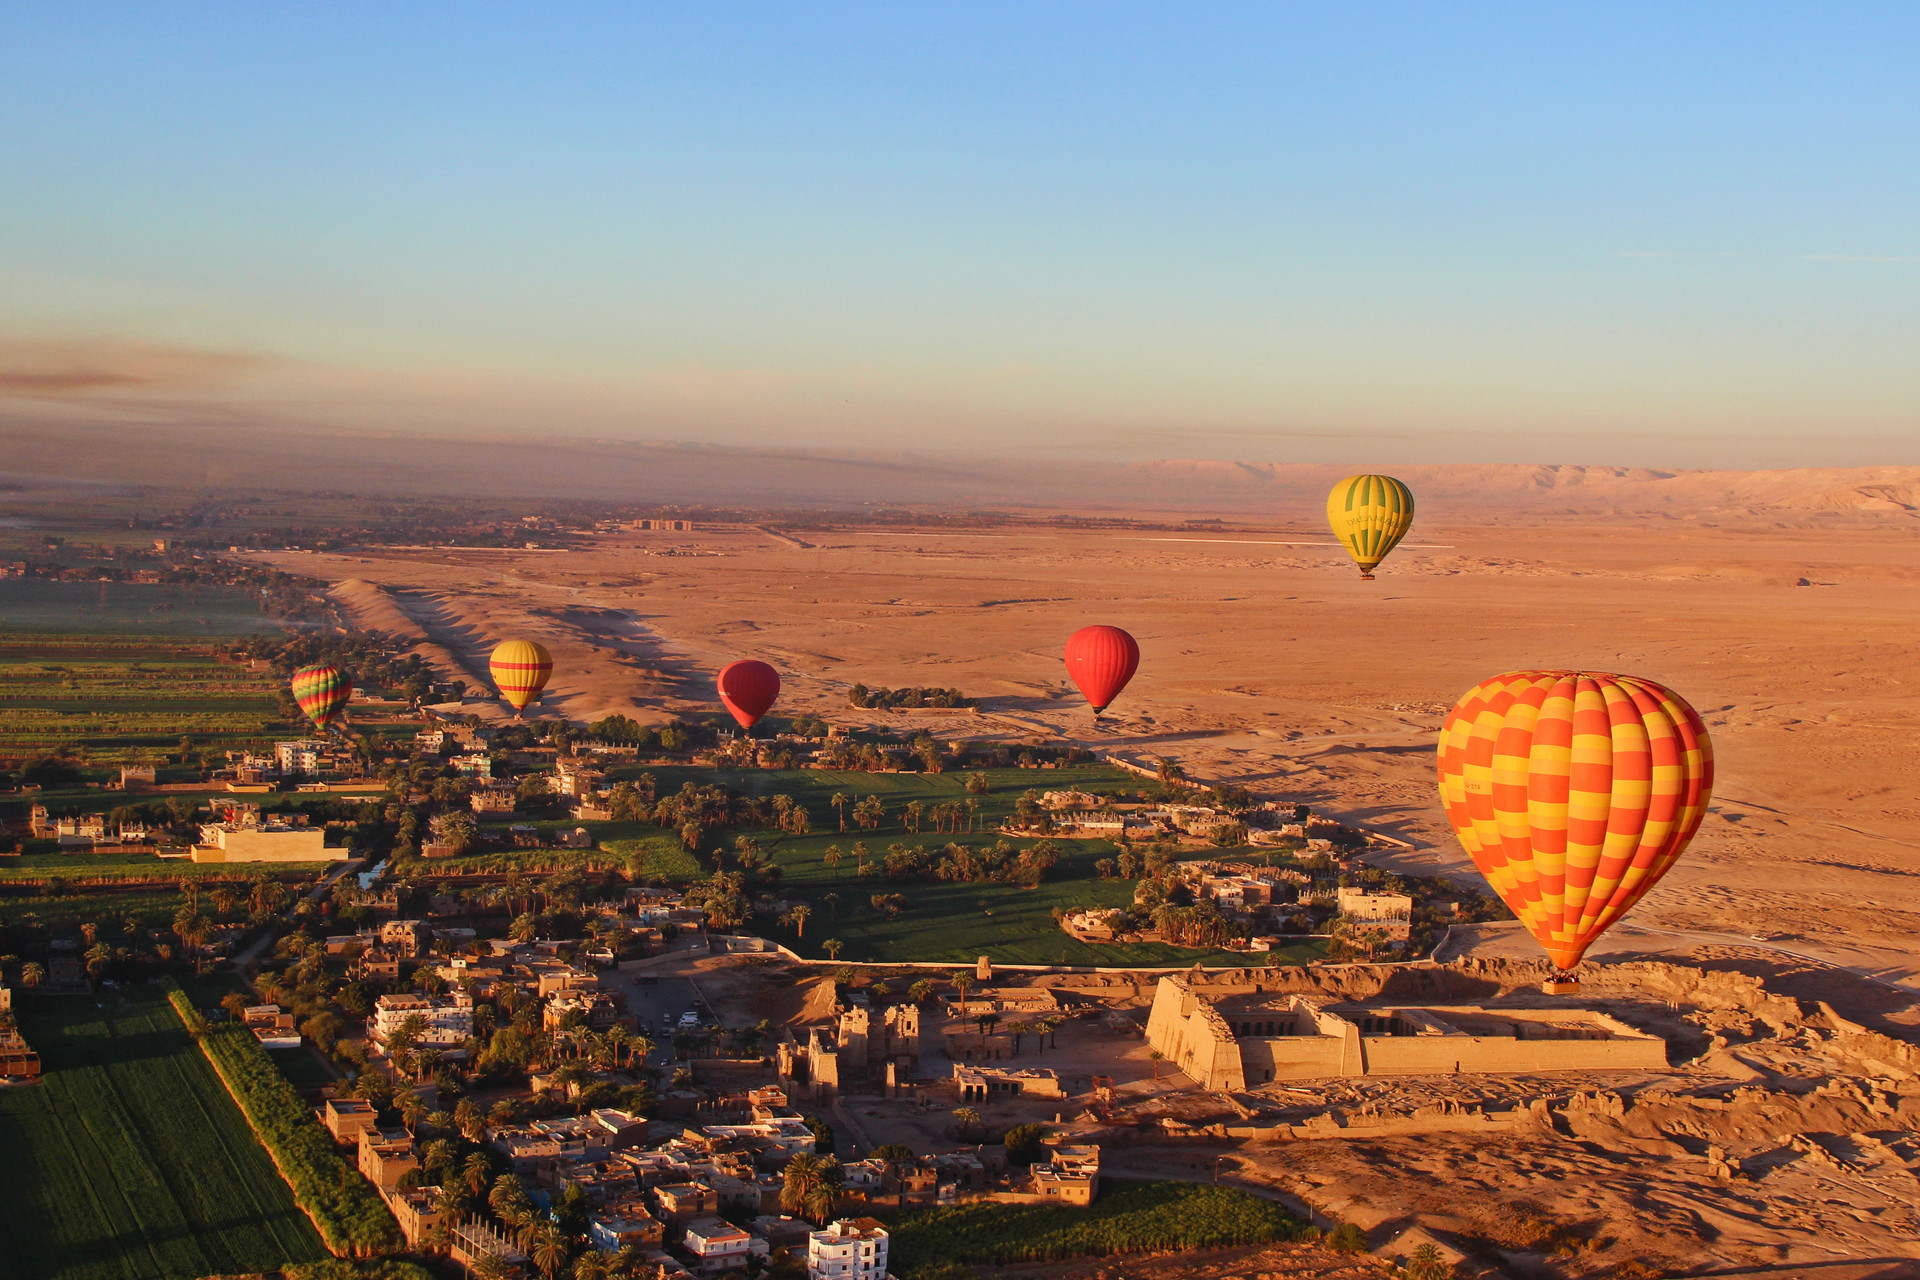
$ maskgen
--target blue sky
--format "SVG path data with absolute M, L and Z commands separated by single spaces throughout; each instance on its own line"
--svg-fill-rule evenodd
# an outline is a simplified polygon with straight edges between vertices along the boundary
M 0 416 L 539 432 L 858 448 L 880 445 L 1311 461 L 1480 460 L 1743 466 L 1919 462 L 1920 118 L 1913 65 L 1920 11 L 1910 6 L 1628 5 L 160 5 L 22 4 L 0 10 Z

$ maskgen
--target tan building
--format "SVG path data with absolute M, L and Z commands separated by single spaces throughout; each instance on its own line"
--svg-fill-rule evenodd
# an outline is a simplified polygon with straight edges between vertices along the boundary
M 323 1111 L 323 1123 L 337 1142 L 357 1144 L 361 1134 L 377 1127 L 377 1112 L 370 1103 L 359 1099 L 329 1099 Z
M 1409 895 L 1372 891 L 1356 886 L 1342 886 L 1337 892 L 1337 904 L 1343 917 L 1365 927 L 1380 929 L 1389 940 L 1403 940 L 1410 937 L 1413 901 Z
M 359 1135 L 358 1166 L 360 1173 L 384 1192 L 393 1189 L 403 1175 L 417 1168 L 418 1164 L 411 1137 L 403 1130 L 387 1131 L 368 1129 Z
M 1045 1165 L 1037 1164 L 1031 1168 L 1036 1193 L 1070 1206 L 1083 1207 L 1090 1205 L 1099 1193 L 1100 1149 L 1097 1145 L 1074 1146 L 1063 1145 L 1053 1149 L 1050 1161 Z
M 445 1221 L 444 1195 L 441 1187 L 424 1187 L 405 1191 L 397 1190 L 382 1193 L 408 1244 L 416 1248 L 423 1248 L 423 1242 Z
M 663 1221 L 675 1225 L 681 1225 L 698 1218 L 717 1216 L 720 1212 L 719 1195 L 715 1189 L 702 1182 L 658 1186 L 652 1189 L 659 1216 Z
M 1349 1005 L 1267 993 L 1252 985 L 1211 985 L 1197 991 L 1182 977 L 1165 977 L 1159 981 L 1147 1028 L 1148 1043 L 1193 1080 L 1211 1090 L 1239 1090 L 1271 1081 L 1351 1076 L 1666 1069 L 1666 1043 L 1596 1011 L 1575 1009 L 1492 1010 L 1473 1007 L 1418 1008 L 1401 1005 Z
M 15 1029 L 0 1029 L 0 1079 L 31 1080 L 40 1076 L 40 1062 L 37 1055 Z
M 324 828 L 302 828 L 272 825 L 253 827 L 215 823 L 201 826 L 201 843 L 193 847 L 191 857 L 195 863 L 257 863 L 262 862 L 301 863 L 348 860 L 353 856 L 347 848 L 327 848 Z

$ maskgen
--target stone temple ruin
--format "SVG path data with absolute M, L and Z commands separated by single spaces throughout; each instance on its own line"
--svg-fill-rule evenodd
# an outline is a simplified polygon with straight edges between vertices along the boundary
M 1666 1042 L 1601 1013 L 1582 1009 L 1494 1010 L 1468 1006 L 1415 1007 L 1400 1003 L 1349 1003 L 1261 991 L 1260 987 L 1209 984 L 1202 995 L 1181 977 L 1164 977 L 1158 984 L 1147 1027 L 1149 1045 L 1191 1078 L 1211 1090 L 1239 1090 L 1273 1081 L 1359 1076 L 1667 1069 Z

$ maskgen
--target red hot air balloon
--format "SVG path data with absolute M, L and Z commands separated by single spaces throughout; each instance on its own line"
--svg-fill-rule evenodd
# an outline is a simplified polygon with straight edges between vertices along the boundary
M 1096 625 L 1080 629 L 1068 639 L 1064 656 L 1068 674 L 1091 704 L 1097 718 L 1125 688 L 1137 669 L 1139 658 L 1139 648 L 1133 637 L 1125 631 L 1112 626 Z
M 717 681 L 718 692 L 723 703 L 742 728 L 750 730 L 766 713 L 777 699 L 780 689 L 780 676 L 769 664 L 755 660 L 743 660 L 731 663 L 720 671 Z

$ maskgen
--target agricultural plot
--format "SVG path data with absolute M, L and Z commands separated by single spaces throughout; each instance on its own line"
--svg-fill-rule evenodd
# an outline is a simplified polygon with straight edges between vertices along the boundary
M 187 737 L 200 747 L 231 747 L 267 741 L 296 727 L 283 719 L 278 687 L 271 677 L 219 659 L 204 646 L 173 639 L 136 640 L 102 636 L 39 636 L 14 630 L 11 616 L 0 639 L 0 755 L 24 756 L 71 746 L 83 748 L 94 766 L 156 761 Z
M 1096 1203 L 1085 1209 L 1045 1205 L 980 1204 L 907 1211 L 890 1220 L 892 1268 L 903 1274 L 915 1267 L 940 1262 L 975 1264 L 1013 1264 L 1081 1257 L 1212 1248 L 1299 1238 L 1310 1228 L 1278 1205 L 1237 1189 L 1190 1183 L 1107 1180 Z
M 51 893 L 38 896 L 0 896 L 0 927 L 40 927 L 56 933 L 76 933 L 82 924 L 110 917 L 136 920 L 142 928 L 154 929 L 168 926 L 187 899 L 175 889 L 147 891 L 115 891 L 110 894 Z
M 1096 945 L 1079 942 L 1060 929 L 1052 912 L 1131 905 L 1135 882 L 1101 877 L 1097 863 L 1117 855 L 1116 846 L 1101 840 L 1055 840 L 1064 853 L 1048 880 L 1031 890 L 1010 882 L 890 881 L 873 866 L 893 842 L 937 848 L 949 841 L 981 847 L 1002 838 L 996 833 L 1027 789 L 1135 790 L 1142 780 L 1110 766 L 1076 766 L 1056 770 L 986 769 L 989 791 L 979 796 L 966 792 L 967 771 L 936 774 L 880 774 L 761 770 L 735 771 L 666 767 L 651 770 L 662 796 L 688 782 L 720 783 L 757 798 L 788 795 L 807 808 L 814 831 L 803 837 L 772 830 L 726 832 L 729 843 L 741 835 L 751 836 L 781 869 L 783 892 L 807 899 L 811 914 L 802 930 L 783 926 L 775 936 L 802 955 L 826 959 L 825 942 L 840 942 L 839 959 L 871 962 L 942 961 L 971 962 L 984 953 L 1003 963 L 1134 966 L 1232 965 L 1250 963 L 1249 953 L 1176 947 L 1155 943 Z M 917 800 L 930 807 L 970 799 L 981 802 L 972 832 L 906 831 L 901 816 L 905 804 Z M 837 793 L 853 801 L 878 795 L 889 816 L 874 830 L 840 829 L 840 811 L 830 802 Z M 1325 940 L 1304 938 L 1298 944 L 1264 955 L 1275 963 L 1300 964 L 1325 955 Z M 901 894 L 907 903 L 891 912 L 870 905 L 876 894 Z M 852 846 L 857 841 L 868 845 L 869 876 L 861 879 Z M 827 849 L 838 846 L 839 865 L 828 865 Z M 1021 837 L 1013 842 L 1024 848 L 1037 841 Z
M 192 1280 L 200 1276 L 266 1271 L 328 1255 L 230 1097 L 156 988 L 138 988 L 101 999 L 62 997 L 23 1002 L 21 1028 L 40 1053 L 46 1073 L 39 1085 L 0 1090 L 0 1233 L 7 1250 L 0 1271 L 43 1280 Z

